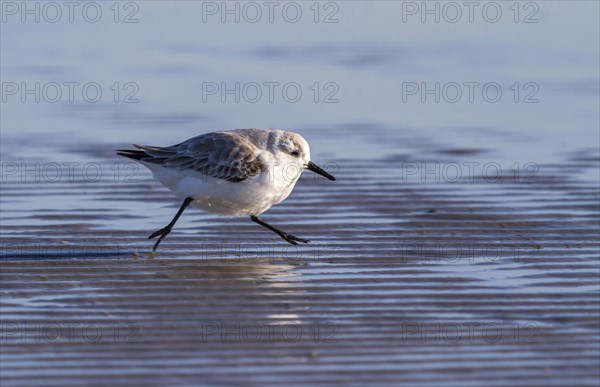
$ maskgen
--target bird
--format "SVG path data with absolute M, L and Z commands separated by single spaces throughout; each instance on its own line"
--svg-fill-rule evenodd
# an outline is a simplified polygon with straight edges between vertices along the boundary
M 161 242 L 172 230 L 178 219 L 190 205 L 210 213 L 234 217 L 249 216 L 252 221 L 276 234 L 290 244 L 309 243 L 309 240 L 297 237 L 266 223 L 260 216 L 271 207 L 284 201 L 290 194 L 303 171 L 308 170 L 318 174 L 332 181 L 337 179 L 310 159 L 310 148 L 308 142 L 298 133 L 276 129 L 238 129 L 201 134 L 174 145 L 163 147 L 133 144 L 136 149 L 117 149 L 117 154 L 139 162 L 150 170 L 155 178 L 183 201 L 175 216 L 168 225 L 152 233 L 147 239 L 158 238 L 151 251 L 155 252 Z

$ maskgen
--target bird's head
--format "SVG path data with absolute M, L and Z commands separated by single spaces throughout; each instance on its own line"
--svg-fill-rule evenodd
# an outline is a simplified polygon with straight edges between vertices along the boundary
M 278 150 L 283 153 L 286 160 L 299 166 L 299 170 L 307 169 L 320 175 L 330 180 L 335 181 L 335 177 L 328 173 L 313 162 L 311 161 L 310 154 L 310 148 L 308 142 L 299 134 L 292 132 L 283 132 L 283 135 L 279 139 L 277 146 Z

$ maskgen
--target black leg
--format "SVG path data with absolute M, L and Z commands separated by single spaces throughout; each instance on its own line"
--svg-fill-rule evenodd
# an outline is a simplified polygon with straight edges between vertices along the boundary
M 268 224 L 256 216 L 251 215 L 251 220 L 260 225 L 276 233 L 283 239 L 292 244 L 297 245 L 297 242 L 307 243 L 310 241 L 305 239 L 299 238 L 278 229 Z
M 148 240 L 160 235 L 159 239 L 158 239 L 153 248 L 153 252 L 155 252 L 157 248 L 160 243 L 171 231 L 178 219 L 193 200 L 192 198 L 186 198 L 183 202 L 180 208 L 175 216 L 169 224 L 165 227 L 155 232 L 148 237 Z

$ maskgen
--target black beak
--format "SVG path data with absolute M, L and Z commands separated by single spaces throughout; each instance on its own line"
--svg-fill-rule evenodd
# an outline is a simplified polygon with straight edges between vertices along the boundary
M 335 181 L 336 179 L 335 177 L 328 173 L 324 170 L 311 161 L 309 161 L 306 168 L 311 171 L 316 173 L 332 181 Z

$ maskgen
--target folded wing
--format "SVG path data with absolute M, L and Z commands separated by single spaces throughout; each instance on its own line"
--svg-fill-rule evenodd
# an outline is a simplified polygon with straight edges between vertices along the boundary
M 133 144 L 139 151 L 124 150 L 119 152 L 120 155 L 142 161 L 160 165 L 164 167 L 185 170 L 194 170 L 215 178 L 233 182 L 241 182 L 259 174 L 263 168 L 258 156 L 258 148 L 244 137 L 238 135 L 234 132 L 214 132 L 198 136 L 185 141 L 179 144 L 167 147 L 158 147 Z

